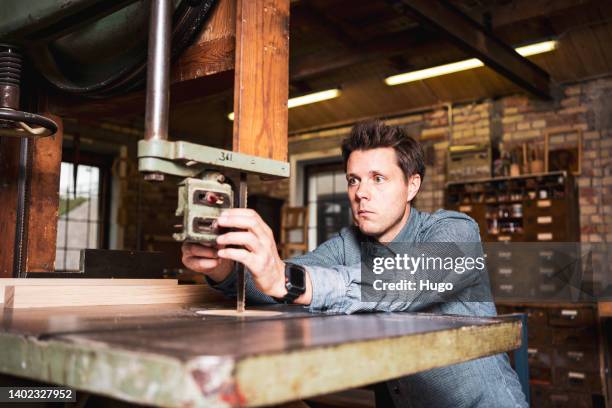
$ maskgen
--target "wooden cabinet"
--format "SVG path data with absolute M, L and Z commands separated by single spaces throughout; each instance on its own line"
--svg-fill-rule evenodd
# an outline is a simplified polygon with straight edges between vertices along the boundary
M 497 303 L 498 313 L 502 314 L 515 313 L 526 313 L 528 317 L 528 359 L 532 407 L 604 407 L 605 379 L 603 363 L 603 353 L 595 305 L 586 303 L 550 304 L 516 303 L 503 301 Z
M 578 209 L 578 195 L 573 176 L 564 172 L 551 173 L 510 178 L 497 178 L 446 184 L 445 208 L 466 213 L 479 223 L 482 239 L 486 242 L 576 242 L 580 240 Z

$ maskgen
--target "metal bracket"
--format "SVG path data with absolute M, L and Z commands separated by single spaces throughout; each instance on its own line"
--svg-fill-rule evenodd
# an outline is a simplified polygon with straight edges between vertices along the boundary
M 217 148 L 181 141 L 153 140 L 139 140 L 138 145 L 139 171 L 144 172 L 155 172 L 185 177 L 195 177 L 206 169 L 212 168 L 223 169 L 230 169 L 275 178 L 285 178 L 290 176 L 290 167 L 288 162 L 275 160 L 248 155 Z

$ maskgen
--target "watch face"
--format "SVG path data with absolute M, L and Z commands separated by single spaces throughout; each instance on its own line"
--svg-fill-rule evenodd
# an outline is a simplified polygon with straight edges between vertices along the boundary
M 290 270 L 290 277 L 289 281 L 291 284 L 291 286 L 301 290 L 305 289 L 305 273 L 303 269 L 302 268 L 291 265 Z

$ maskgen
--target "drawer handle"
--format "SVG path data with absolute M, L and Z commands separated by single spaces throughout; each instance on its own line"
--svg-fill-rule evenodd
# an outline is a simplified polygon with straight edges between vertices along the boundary
M 578 311 L 576 310 L 561 310 L 561 316 L 566 317 L 573 320 L 574 319 L 577 317 L 578 313 Z
M 552 222 L 552 217 L 550 216 L 540 216 L 538 217 L 537 218 L 537 224 L 551 224 Z
M 532 348 L 528 348 L 528 354 L 531 355 L 536 355 L 538 353 L 538 349 Z
M 539 287 L 540 291 L 545 292 L 552 292 L 556 290 L 556 286 L 553 284 L 541 284 Z
M 540 241 L 549 241 L 553 239 L 553 234 L 551 233 L 538 233 L 537 236 L 537 240 Z
M 511 252 L 509 251 L 505 251 L 501 252 L 498 252 L 498 256 L 501 258 L 510 259 L 511 257 Z
M 552 394 L 554 395 L 550 395 L 550 397 L 551 401 L 556 402 L 568 402 L 569 398 L 567 395 L 558 395 Z
M 573 352 L 571 351 L 567 353 L 568 358 L 572 359 L 575 361 L 579 361 L 583 359 L 584 355 L 584 353 L 582 352 Z
M 546 268 L 540 267 L 539 269 L 539 273 L 543 275 L 552 276 L 554 273 L 554 269 L 552 268 Z
M 511 275 L 512 273 L 512 268 L 499 268 L 498 272 L 502 275 Z
M 585 380 L 586 376 L 584 373 L 576 372 L 568 372 L 568 378 L 574 380 L 581 380 L 581 381 Z
M 512 291 L 513 289 L 513 285 L 511 284 L 503 284 L 499 286 L 499 289 L 503 291 Z
M 463 205 L 459 207 L 459 211 L 462 212 L 470 212 L 472 210 L 472 206 L 470 205 Z
M 537 207 L 543 208 L 552 206 L 551 205 L 551 201 L 549 200 L 539 200 L 537 203 Z

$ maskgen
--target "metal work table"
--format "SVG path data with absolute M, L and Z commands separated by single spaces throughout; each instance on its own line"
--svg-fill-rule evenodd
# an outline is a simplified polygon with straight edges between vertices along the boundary
M 518 320 L 500 318 L 478 318 L 396 313 L 341 315 L 320 315 L 307 313 L 300 306 L 274 306 L 264 309 L 283 311 L 281 316 L 242 318 L 198 315 L 196 311 L 204 307 L 167 305 L 125 306 L 37 309 L 4 309 L 0 339 L 0 372 L 45 382 L 54 383 L 127 401 L 164 406 L 256 406 L 283 402 L 360 386 L 514 349 L 520 345 L 521 328 Z

